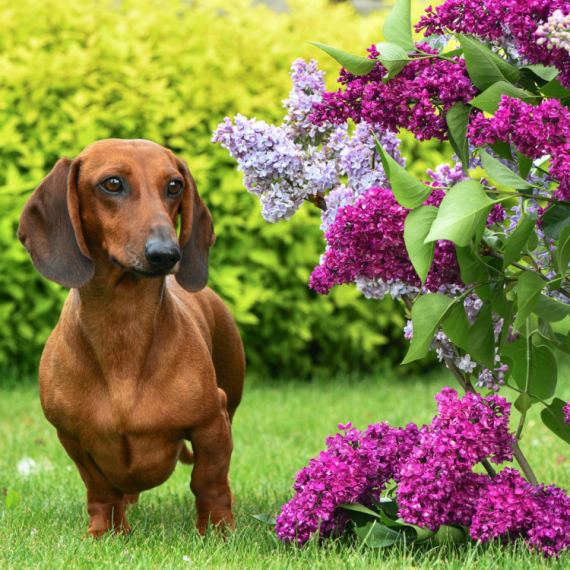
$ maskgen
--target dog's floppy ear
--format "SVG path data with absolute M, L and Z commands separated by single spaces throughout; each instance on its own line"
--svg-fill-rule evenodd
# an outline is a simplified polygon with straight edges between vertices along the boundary
M 79 161 L 62 158 L 56 164 L 51 172 L 36 189 L 28 200 L 21 215 L 18 236 L 30 255 L 35 268 L 46 278 L 63 286 L 73 288 L 81 287 L 90 281 L 94 273 L 94 265 L 86 246 L 81 227 L 77 189 L 77 181 Z
M 183 160 L 176 158 L 179 170 L 184 178 L 184 187 L 182 200 L 180 208 L 181 220 L 179 241 L 182 253 L 180 268 L 175 278 L 183 288 L 191 292 L 197 292 L 206 286 L 208 279 L 209 250 L 215 240 L 212 216 L 204 203 L 198 194 L 195 182 L 186 164 Z

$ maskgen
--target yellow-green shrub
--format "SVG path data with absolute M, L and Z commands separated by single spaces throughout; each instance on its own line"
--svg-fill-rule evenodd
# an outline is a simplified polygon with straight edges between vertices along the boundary
M 260 218 L 258 200 L 244 191 L 235 164 L 224 150 L 210 143 L 212 132 L 225 116 L 239 113 L 278 123 L 284 114 L 280 102 L 290 90 L 289 66 L 296 57 L 318 58 L 333 89 L 339 66 L 307 42 L 313 40 L 354 51 L 380 39 L 381 16 L 361 18 L 348 5 L 329 5 L 324 1 L 292 1 L 290 13 L 276 13 L 261 5 L 251 6 L 249 0 L 194 1 L 98 0 L 0 0 L 2 27 L 0 45 L 0 364 L 34 367 L 46 338 L 57 319 L 66 291 L 38 276 L 15 236 L 19 214 L 26 198 L 61 156 L 73 157 L 94 140 L 112 137 L 149 139 L 168 147 L 187 160 L 213 216 L 218 238 L 211 257 L 211 284 L 229 304 L 242 331 L 250 366 L 259 373 L 282 372 L 306 374 L 319 367 L 335 370 L 378 365 L 382 360 L 399 358 L 398 344 L 404 317 L 390 300 L 380 304 L 365 300 L 352 287 L 339 288 L 325 299 L 307 290 L 308 278 L 324 247 L 317 210 L 308 205 L 289 222 L 271 226 Z

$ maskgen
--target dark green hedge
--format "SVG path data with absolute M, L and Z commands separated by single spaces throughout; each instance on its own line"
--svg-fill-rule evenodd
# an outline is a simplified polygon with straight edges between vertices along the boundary
M 320 58 L 332 88 L 338 66 L 307 43 L 310 39 L 352 50 L 378 39 L 380 16 L 362 18 L 345 5 L 329 5 L 324 1 L 293 2 L 290 14 L 279 14 L 244 0 L 190 2 L 141 0 L 63 0 L 40 2 L 33 0 L 0 0 L 2 31 L 0 35 L 0 365 L 34 370 L 48 334 L 56 322 L 66 291 L 38 276 L 15 236 L 19 215 L 26 198 L 61 156 L 73 157 L 94 140 L 112 137 L 149 139 L 168 147 L 187 160 L 215 220 L 217 239 L 211 258 L 211 285 L 227 301 L 241 329 L 251 370 L 261 375 L 280 373 L 308 375 L 316 371 L 329 372 L 374 368 L 398 361 L 402 353 L 401 327 L 405 324 L 401 309 L 390 301 L 368 302 L 352 287 L 337 288 L 329 297 L 318 297 L 307 288 L 308 277 L 324 248 L 317 210 L 308 205 L 290 221 L 271 226 L 261 219 L 258 201 L 244 190 L 235 164 L 222 149 L 210 143 L 212 132 L 225 116 L 240 113 L 279 123 L 284 113 L 280 103 L 290 89 L 289 66 L 296 57 Z M 416 159 L 420 172 L 428 162 Z M 438 164 L 439 156 L 428 163 Z

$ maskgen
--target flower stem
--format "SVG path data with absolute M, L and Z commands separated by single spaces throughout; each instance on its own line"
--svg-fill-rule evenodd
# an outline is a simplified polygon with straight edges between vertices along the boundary
M 444 346 L 441 341 L 435 340 L 434 344 L 442 351 L 443 357 L 449 369 L 462 387 L 467 392 L 478 393 L 470 382 L 466 381 L 462 373 L 457 367 L 452 359 L 448 356 Z M 512 449 L 515 457 L 525 476 L 528 482 L 534 486 L 538 485 L 538 481 L 530 465 L 521 450 L 516 440 L 512 445 Z M 496 472 L 487 460 L 480 462 L 490 476 L 494 477 Z M 412 301 L 408 295 L 404 294 L 401 297 L 410 311 L 413 305 Z

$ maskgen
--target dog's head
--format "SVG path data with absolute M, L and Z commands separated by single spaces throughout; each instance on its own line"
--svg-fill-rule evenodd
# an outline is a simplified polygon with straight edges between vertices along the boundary
M 188 291 L 198 291 L 207 284 L 209 249 L 214 241 L 212 216 L 197 192 L 196 186 L 186 164 L 169 150 L 149 141 L 109 139 L 97 142 L 89 146 L 74 160 L 62 158 L 29 198 L 22 213 L 18 235 L 31 257 L 35 267 L 43 276 L 66 287 L 83 287 L 94 277 L 96 263 L 111 263 L 124 270 L 142 277 L 157 277 L 176 272 L 176 280 Z M 176 222 L 180 214 L 180 236 L 176 235 Z

